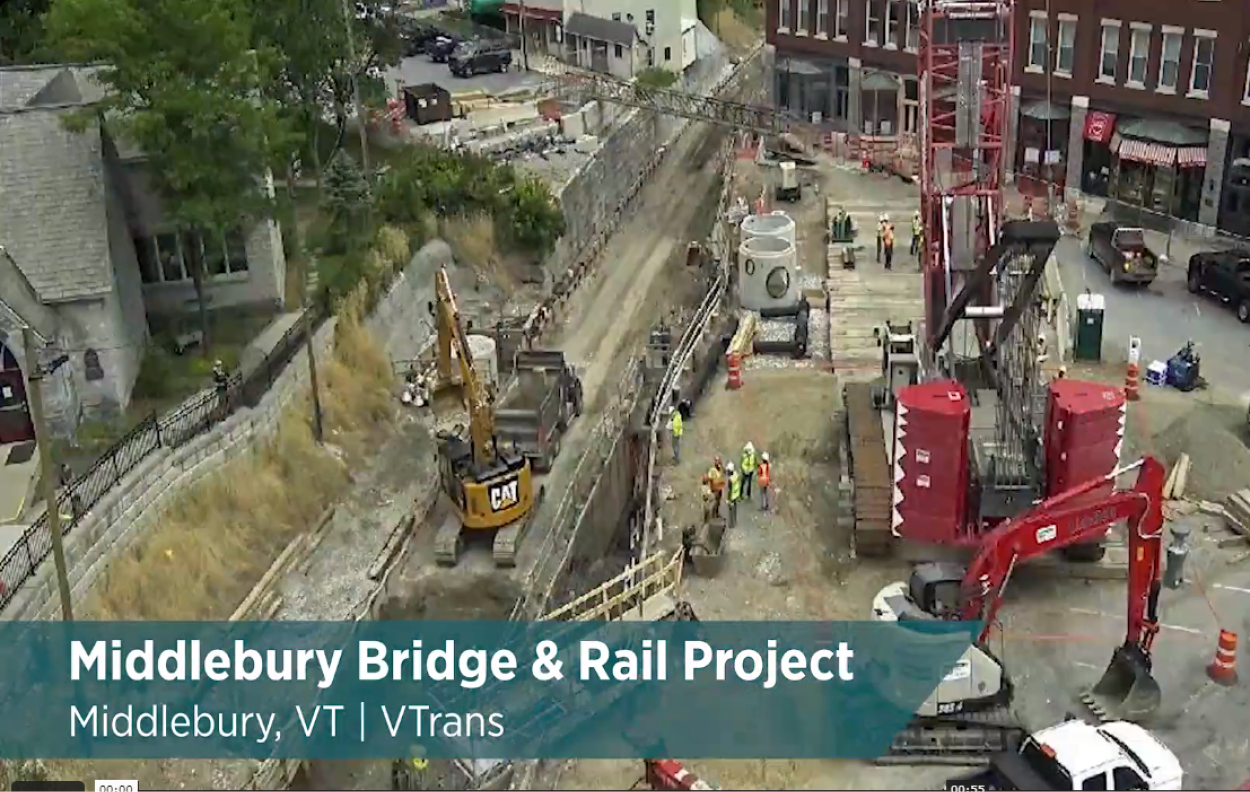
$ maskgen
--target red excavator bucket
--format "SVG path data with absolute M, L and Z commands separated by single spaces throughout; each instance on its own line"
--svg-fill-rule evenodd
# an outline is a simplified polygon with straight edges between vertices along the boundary
M 1083 698 L 1094 714 L 1102 720 L 1123 720 L 1136 722 L 1147 719 L 1156 713 L 1161 703 L 1161 689 L 1152 674 L 1151 661 L 1139 647 L 1127 643 L 1116 650 L 1107 669 L 1097 683 Z

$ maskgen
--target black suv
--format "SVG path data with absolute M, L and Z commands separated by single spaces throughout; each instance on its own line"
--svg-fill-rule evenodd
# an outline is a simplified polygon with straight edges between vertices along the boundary
M 512 52 L 506 43 L 484 42 L 466 42 L 454 50 L 448 60 L 449 69 L 453 75 L 464 78 L 485 73 L 506 72 L 512 64 Z
M 1243 323 L 1250 323 L 1250 251 L 1234 250 L 1195 253 L 1189 260 L 1187 284 L 1191 293 L 1209 292 L 1233 306 L 1237 317 Z

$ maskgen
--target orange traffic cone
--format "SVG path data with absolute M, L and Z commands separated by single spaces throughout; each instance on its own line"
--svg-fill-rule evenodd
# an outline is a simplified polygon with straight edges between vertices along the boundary
M 732 390 L 740 389 L 742 385 L 741 370 L 741 358 L 738 353 L 732 352 L 727 355 L 727 368 L 728 372 L 727 383 L 727 387 Z
M 1213 662 L 1207 668 L 1207 673 L 1210 679 L 1221 686 L 1231 686 L 1236 684 L 1238 680 L 1236 668 L 1236 653 L 1237 635 L 1233 632 L 1221 629 Z
M 1130 362 L 1127 367 L 1125 386 L 1125 396 L 1128 401 L 1138 401 L 1140 398 L 1139 388 L 1140 384 L 1139 379 L 1139 368 L 1136 363 Z

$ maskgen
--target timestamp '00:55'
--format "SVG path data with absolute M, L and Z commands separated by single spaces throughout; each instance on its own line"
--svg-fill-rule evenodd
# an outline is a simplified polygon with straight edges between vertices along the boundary
M 96 780 L 94 786 L 95 792 L 139 792 L 137 780 Z
M 947 782 L 943 788 L 948 792 L 989 792 L 992 788 L 984 784 L 972 784 L 957 782 Z

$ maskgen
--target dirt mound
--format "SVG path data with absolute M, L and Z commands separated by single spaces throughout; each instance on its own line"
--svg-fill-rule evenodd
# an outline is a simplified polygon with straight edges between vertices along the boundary
M 1174 464 L 1182 453 L 1187 453 L 1191 461 L 1191 468 L 1187 478 L 1185 492 L 1186 496 L 1215 501 L 1221 500 L 1233 492 L 1250 484 L 1250 450 L 1239 434 L 1244 418 L 1238 409 L 1222 406 L 1195 404 L 1191 410 L 1171 423 L 1156 439 L 1155 450 L 1169 465 Z
M 373 615 L 376 620 L 428 620 L 447 621 L 470 620 L 508 620 L 519 594 L 516 584 L 497 573 L 474 573 L 461 569 L 447 571 L 435 568 L 418 578 L 401 582 L 377 601 Z

